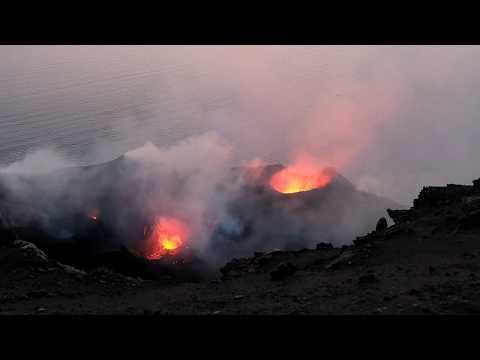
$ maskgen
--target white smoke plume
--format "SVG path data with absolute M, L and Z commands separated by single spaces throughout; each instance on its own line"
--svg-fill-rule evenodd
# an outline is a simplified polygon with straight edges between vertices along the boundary
M 474 95 L 480 91 L 480 46 L 183 46 L 161 47 L 107 47 L 41 47 L 36 56 L 23 56 L 25 48 L 0 48 L 10 56 L 0 57 L 0 72 L 16 80 L 29 67 L 57 60 L 61 54 L 71 60 L 59 66 L 44 69 L 51 76 L 37 75 L 33 84 L 38 90 L 31 99 L 16 87 L 8 87 L 16 99 L 8 100 L 9 93 L 0 93 L 5 124 L 10 124 L 15 115 L 28 119 L 48 112 L 43 108 L 37 109 L 38 93 L 45 93 L 56 122 L 47 118 L 46 123 L 59 128 L 64 136 L 53 137 L 53 131 L 34 132 L 39 126 L 18 125 L 18 129 L 1 131 L 0 144 L 21 130 L 44 141 L 82 139 L 90 164 L 110 160 L 124 153 L 127 161 L 137 164 L 134 172 L 127 174 L 120 169 L 114 179 L 102 178 L 94 188 L 81 184 L 72 188 L 73 176 L 58 176 L 52 180 L 35 182 L 35 190 L 42 190 L 33 203 L 52 218 L 64 211 L 55 204 L 68 197 L 69 209 L 81 210 L 105 191 L 139 184 L 145 192 L 135 204 L 118 203 L 118 224 L 128 223 L 130 205 L 154 213 L 173 212 L 188 218 L 195 230 L 195 245 L 199 250 L 207 249 L 211 231 L 204 217 L 210 217 L 231 234 L 244 232 L 241 221 L 233 217 L 225 208 L 241 184 L 232 183 L 222 192 L 217 191 L 231 167 L 241 164 L 293 163 L 302 152 L 308 154 L 323 166 L 333 166 L 361 189 L 391 198 L 408 206 L 423 185 L 442 185 L 448 182 L 467 183 L 480 176 L 478 165 L 479 106 Z M 6 183 L 21 200 L 33 195 L 28 173 L 46 173 L 77 164 L 60 156 L 56 146 L 55 150 L 42 150 L 2 169 L 2 174 L 17 175 Z M 343 228 L 351 226 L 356 213 L 348 214 L 339 220 Z M 68 91 L 56 91 L 56 83 L 62 83 Z M 68 87 L 65 78 L 82 86 Z M 66 120 L 69 113 L 79 117 Z M 15 67 L 8 63 L 16 58 Z M 97 134 L 110 134 L 110 139 Z

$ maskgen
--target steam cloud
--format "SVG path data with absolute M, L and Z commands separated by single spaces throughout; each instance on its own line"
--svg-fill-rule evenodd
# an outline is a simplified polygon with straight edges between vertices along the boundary
M 200 251 L 207 251 L 212 231 L 206 224 L 205 217 L 217 219 L 224 231 L 234 234 L 243 232 L 242 223 L 227 211 L 228 204 L 242 185 L 241 180 L 218 192 L 218 187 L 225 183 L 230 168 L 238 164 L 291 163 L 303 153 L 312 155 L 321 166 L 333 166 L 362 189 L 388 197 L 408 206 L 422 186 L 453 182 L 466 183 L 479 176 L 478 143 L 480 128 L 477 116 L 480 106 L 473 95 L 480 91 L 479 47 L 401 46 L 353 46 L 349 47 L 255 46 L 171 47 L 96 47 L 94 51 L 100 54 L 89 70 L 91 75 L 101 77 L 110 58 L 122 59 L 125 66 L 118 70 L 125 73 L 148 69 L 160 75 L 145 82 L 143 94 L 152 104 L 148 121 L 126 115 L 116 122 L 125 138 L 123 143 L 98 141 L 92 148 L 89 158 L 104 161 L 126 152 L 125 159 L 136 164 L 135 172 L 126 179 L 104 179 L 96 189 L 77 187 L 78 193 L 70 194 L 74 175 L 56 178 L 56 182 L 35 182 L 35 190 L 41 190 L 42 196 L 35 195 L 37 206 L 45 209 L 46 223 L 64 210 L 48 204 L 59 204 L 61 199 L 68 198 L 69 211 L 85 209 L 85 203 L 97 197 L 106 189 L 133 183 L 148 189 L 148 196 L 139 197 L 137 207 L 148 213 L 170 211 L 188 217 L 197 236 L 193 245 Z M 52 150 L 42 150 L 28 154 L 23 160 L 0 169 L 2 174 L 13 175 L 3 184 L 21 199 L 34 196 L 28 173 L 49 172 L 76 164 Z M 157 129 L 183 125 L 177 118 L 187 122 L 186 130 L 171 138 L 166 146 Z M 74 58 L 89 51 L 88 47 L 64 49 Z M 355 216 L 352 212 L 339 222 L 347 228 Z M 168 71 L 171 64 L 179 64 L 183 72 Z M 126 211 L 117 221 L 121 225 L 131 215 Z M 176 181 L 173 173 L 186 181 Z M 62 71 L 73 72 L 68 65 Z

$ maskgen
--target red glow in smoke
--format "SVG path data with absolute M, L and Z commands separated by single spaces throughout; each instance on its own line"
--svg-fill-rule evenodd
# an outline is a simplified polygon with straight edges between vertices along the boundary
M 158 259 L 167 254 L 175 254 L 184 246 L 189 236 L 189 231 L 187 225 L 178 219 L 170 217 L 158 217 L 152 227 L 152 229 L 146 243 L 145 254 L 146 258 L 151 260 Z
M 295 163 L 274 174 L 270 180 L 270 184 L 272 188 L 281 193 L 287 194 L 307 191 L 324 187 L 329 184 L 332 179 L 330 175 L 325 172 L 323 167 L 319 166 L 315 160 L 310 155 L 302 154 L 297 159 Z

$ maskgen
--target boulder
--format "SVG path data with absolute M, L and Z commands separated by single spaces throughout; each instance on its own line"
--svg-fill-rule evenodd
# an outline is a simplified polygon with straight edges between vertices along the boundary
M 409 210 L 397 210 L 387 209 L 387 213 L 390 218 L 392 219 L 395 224 L 399 224 L 408 221 L 411 217 L 411 215 Z
M 80 270 L 71 266 L 59 263 L 58 262 L 58 266 L 66 273 L 73 276 L 80 278 L 86 275 L 88 273 L 84 272 L 86 271 Z
M 316 250 L 321 250 L 332 249 L 333 247 L 334 246 L 330 243 L 321 242 L 316 245 Z
M 270 273 L 271 280 L 275 281 L 282 280 L 292 275 L 297 271 L 297 267 L 288 261 L 287 263 L 283 263 L 279 264 L 277 268 Z
M 385 217 L 383 217 L 379 219 L 376 226 L 376 231 L 382 231 L 388 228 L 388 226 L 387 221 Z
M 474 188 L 480 189 L 480 178 L 472 181 Z
M 33 264 L 46 264 L 49 260 L 47 255 L 34 244 L 32 243 L 21 240 L 17 240 L 13 242 L 13 247 L 19 250 L 16 254 L 15 251 L 12 255 L 17 258 L 23 262 L 27 262 Z

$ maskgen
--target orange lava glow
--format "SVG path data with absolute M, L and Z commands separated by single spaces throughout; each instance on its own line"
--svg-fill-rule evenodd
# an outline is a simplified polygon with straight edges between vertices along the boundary
M 189 235 L 189 232 L 186 224 L 177 219 L 169 217 L 158 217 L 152 227 L 150 235 L 147 240 L 145 255 L 148 259 L 153 260 L 158 259 L 167 254 L 173 254 L 183 247 Z
M 311 159 L 305 157 L 303 158 L 299 158 L 296 163 L 281 170 L 273 175 L 270 180 L 270 184 L 272 188 L 281 193 L 288 194 L 307 191 L 324 187 L 330 183 L 332 179 L 328 173 L 324 172 L 322 167 L 317 166 Z

